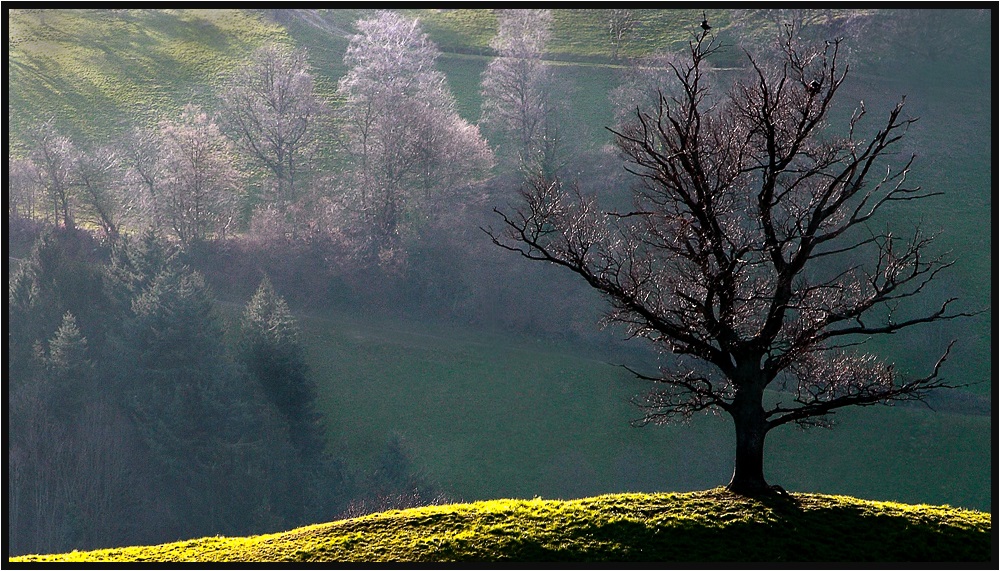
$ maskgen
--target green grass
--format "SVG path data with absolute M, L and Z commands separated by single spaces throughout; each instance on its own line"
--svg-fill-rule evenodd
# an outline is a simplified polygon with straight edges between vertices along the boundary
M 15 111 L 9 114 L 8 136 L 15 147 L 24 145 L 33 128 L 53 115 L 59 128 L 70 137 L 104 144 L 130 126 L 122 120 L 154 123 L 163 114 L 177 113 L 189 101 L 208 105 L 214 97 L 212 91 L 224 74 L 265 41 L 289 41 L 283 29 L 245 10 L 104 10 L 45 10 L 8 10 L 8 106 Z
M 610 492 L 702 489 L 728 482 L 734 449 L 730 419 L 701 415 L 686 425 L 631 427 L 628 421 L 641 415 L 627 400 L 647 387 L 592 352 L 573 346 L 457 327 L 341 314 L 300 317 L 309 364 L 318 383 L 320 399 L 334 453 L 358 468 L 371 467 L 390 433 L 399 433 L 423 471 L 452 498 L 474 500 L 502 497 L 580 497 Z M 766 477 L 790 490 L 836 493 L 916 503 L 937 503 L 989 510 L 992 503 L 991 422 L 989 415 L 967 415 L 898 406 L 842 410 L 836 417 L 840 424 L 835 430 L 779 428 L 768 435 Z
M 442 51 L 460 53 L 485 55 L 491 52 L 489 44 L 496 32 L 496 18 L 492 10 L 475 9 L 442 10 L 438 9 L 403 10 L 408 16 L 419 18 L 422 30 L 429 35 Z
M 457 561 L 700 562 L 988 562 L 992 553 L 991 514 L 939 506 L 870 501 L 842 496 L 807 494 L 759 499 L 743 498 L 719 488 L 693 493 L 619 494 L 572 500 L 497 500 L 384 512 L 359 518 L 309 526 L 286 532 L 248 537 L 212 537 L 146 547 L 129 547 L 51 555 L 29 555 L 9 559 L 13 562 L 278 562 L 453 562 Z
M 613 49 L 609 39 L 607 10 L 591 9 L 553 9 L 552 37 L 547 47 L 545 58 L 561 61 L 592 62 L 610 63 Z M 492 10 L 475 9 L 442 10 L 438 9 L 410 9 L 403 12 L 420 19 L 421 26 L 443 51 L 471 54 L 488 55 L 492 53 L 489 44 L 496 32 L 496 17 Z M 632 11 L 636 22 L 635 31 L 621 51 L 620 57 L 630 57 L 684 45 L 698 27 L 702 14 L 702 10 L 660 10 L 638 9 Z M 705 13 L 713 23 L 717 33 L 724 32 L 730 25 L 728 10 L 709 10 Z

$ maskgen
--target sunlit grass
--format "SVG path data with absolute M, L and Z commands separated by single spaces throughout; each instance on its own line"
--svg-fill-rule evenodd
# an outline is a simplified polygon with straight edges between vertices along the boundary
M 75 139 L 106 145 L 112 134 L 128 129 L 130 121 L 155 121 L 160 113 L 174 112 L 190 101 L 207 104 L 220 77 L 257 46 L 269 40 L 288 41 L 282 29 L 251 13 L 238 10 L 142 10 L 44 9 L 8 11 L 8 58 L 9 106 L 18 112 L 10 114 L 9 137 L 14 148 L 25 145 L 33 127 L 52 116 L 61 130 Z
M 617 494 L 566 501 L 541 499 L 507 499 L 389 511 L 359 518 L 309 526 L 287 532 L 239 538 L 212 537 L 147 547 L 129 547 L 63 554 L 12 558 L 15 562 L 127 562 L 150 561 L 226 562 L 432 562 L 475 561 L 820 562 L 987 562 L 991 555 L 991 514 L 941 506 L 913 505 L 816 494 L 796 494 L 789 498 L 746 499 L 718 489 L 687 493 Z
M 420 19 L 421 28 L 432 37 L 442 50 L 466 53 L 476 53 L 482 55 L 490 53 L 489 43 L 496 33 L 496 17 L 493 10 L 477 9 L 458 9 L 452 10 L 430 9 L 407 10 L 403 12 Z

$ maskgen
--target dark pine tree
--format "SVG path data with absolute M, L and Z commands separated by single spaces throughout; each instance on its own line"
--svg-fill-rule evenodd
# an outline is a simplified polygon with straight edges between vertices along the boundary
M 316 394 L 315 384 L 309 376 L 299 336 L 298 326 L 284 299 L 276 293 L 269 280 L 265 278 L 249 302 L 242 316 L 237 352 L 240 359 L 253 379 L 260 385 L 268 399 L 288 423 L 292 441 L 297 451 L 305 458 L 313 458 L 322 453 L 324 445 L 314 405 Z

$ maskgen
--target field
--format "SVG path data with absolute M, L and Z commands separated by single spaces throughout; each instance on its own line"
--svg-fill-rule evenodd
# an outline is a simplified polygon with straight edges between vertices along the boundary
M 733 440 L 729 418 L 698 416 L 688 425 L 633 427 L 627 422 L 640 414 L 627 400 L 646 388 L 624 370 L 570 345 L 464 330 L 450 326 L 334 315 L 301 319 L 311 365 L 316 372 L 333 447 L 360 466 L 370 465 L 390 434 L 397 433 L 413 453 L 421 469 L 453 499 L 467 501 L 504 497 L 529 498 L 534 496 L 572 498 L 611 492 L 702 489 L 727 482 L 732 470 Z M 916 407 L 875 407 L 838 412 L 839 426 L 833 430 L 782 428 L 769 435 L 765 475 L 788 490 L 844 494 L 870 499 L 944 504 L 988 511 L 992 504 L 991 457 L 992 435 L 989 400 L 972 397 L 941 412 Z
M 247 51 L 266 41 L 280 41 L 287 38 L 281 29 L 245 12 L 231 10 L 16 10 L 8 13 L 8 104 L 11 110 L 8 136 L 14 149 L 24 146 L 31 127 L 52 117 L 68 137 L 102 143 L 131 126 L 126 121 L 155 122 L 161 114 L 177 114 L 186 102 L 208 103 L 223 70 L 231 68 Z

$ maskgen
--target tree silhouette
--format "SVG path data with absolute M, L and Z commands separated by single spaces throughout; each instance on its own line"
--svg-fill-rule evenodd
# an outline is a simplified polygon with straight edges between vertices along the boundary
M 902 118 L 903 101 L 893 108 L 880 129 L 864 139 L 859 133 L 867 114 L 863 103 L 850 117 L 841 137 L 823 133 L 832 103 L 849 70 L 838 62 L 839 40 L 808 51 L 799 46 L 793 30 L 782 36 L 781 59 L 770 65 L 748 54 L 747 76 L 721 95 L 708 88 L 704 61 L 720 48 L 706 31 L 691 39 L 686 60 L 670 64 L 673 85 L 652 109 L 637 109 L 632 121 L 614 133 L 628 170 L 638 179 L 630 212 L 602 212 L 593 198 L 564 190 L 560 182 L 535 181 L 522 192 L 525 204 L 511 214 L 498 211 L 504 232 L 487 231 L 498 246 L 572 270 L 603 295 L 611 306 L 608 321 L 627 325 L 631 336 L 644 338 L 675 359 L 657 375 L 636 374 L 656 387 L 638 402 L 646 414 L 640 423 L 657 423 L 711 409 L 729 414 L 735 424 L 735 467 L 729 490 L 751 494 L 770 490 L 763 474 L 764 440 L 769 431 L 784 424 L 830 425 L 829 415 L 841 407 L 923 399 L 935 388 L 954 387 L 938 375 L 952 345 L 948 346 L 925 377 L 904 379 L 890 363 L 863 350 L 865 340 L 911 327 L 973 314 L 952 310 L 953 297 L 927 311 L 911 304 L 951 262 L 928 252 L 933 238 L 916 229 L 907 237 L 877 228 L 884 206 L 936 195 L 906 184 L 913 158 L 891 168 L 886 160 L 913 120 Z

